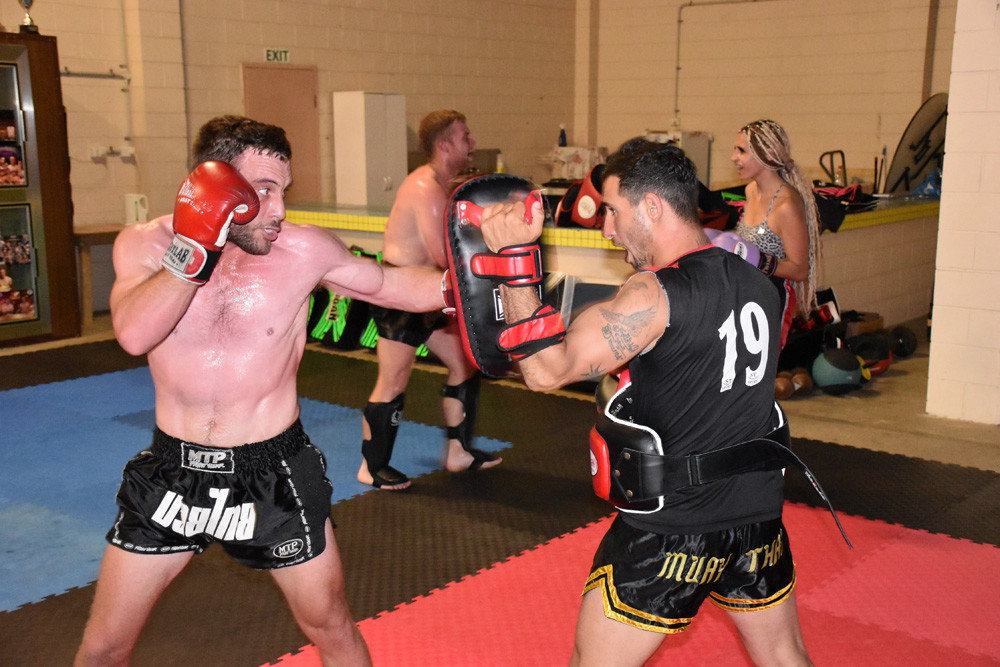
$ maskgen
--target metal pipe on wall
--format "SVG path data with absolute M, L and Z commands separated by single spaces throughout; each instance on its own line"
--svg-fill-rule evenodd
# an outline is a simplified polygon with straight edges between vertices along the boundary
M 921 101 L 926 100 L 932 95 L 932 82 L 933 74 L 934 54 L 936 43 L 936 35 L 938 24 L 938 17 L 940 6 L 939 0 L 930 0 L 927 27 L 925 50 Z
M 683 13 L 684 9 L 694 6 L 706 6 L 736 4 L 743 4 L 760 2 L 778 1 L 776 0 L 709 0 L 705 2 L 697 2 L 690 0 L 689 2 L 681 4 L 678 9 L 675 66 L 674 107 L 674 117 L 672 121 L 673 128 L 680 128 L 679 92 L 681 45 L 681 38 L 683 19 Z
M 184 16 L 185 16 L 184 0 L 178 0 L 178 18 L 180 37 L 181 63 L 183 86 L 183 106 L 186 134 L 185 142 L 187 153 L 187 157 L 186 164 L 190 165 L 193 159 L 192 148 L 192 141 L 193 129 L 191 126 L 191 118 L 189 106 L 188 91 L 188 56 Z
M 125 97 L 125 133 L 123 138 L 126 143 L 131 143 L 133 138 L 132 106 L 131 101 L 131 76 L 128 65 L 127 34 L 125 16 L 124 0 L 120 0 L 119 4 L 120 14 L 120 35 L 121 63 L 119 67 L 123 72 L 117 73 L 110 69 L 106 72 L 80 71 L 72 71 L 65 67 L 60 71 L 60 75 L 64 77 L 90 78 L 97 79 L 116 79 L 124 82 L 121 90 Z
M 128 64 L 128 52 L 124 0 L 119 0 L 120 36 L 120 43 L 122 62 L 120 66 L 126 73 L 126 80 L 125 87 L 121 90 L 125 95 L 125 103 L 126 129 L 124 138 L 126 142 L 131 143 L 133 139 L 132 105 L 131 98 L 131 77 Z

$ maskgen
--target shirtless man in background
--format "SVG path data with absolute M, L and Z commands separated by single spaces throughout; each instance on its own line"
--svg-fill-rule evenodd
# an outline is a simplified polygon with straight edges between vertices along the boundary
M 336 237 L 321 228 L 285 223 L 284 195 L 291 183 L 290 147 L 282 129 L 233 115 L 213 119 L 201 128 L 195 144 L 195 168 L 180 186 L 173 214 L 126 228 L 116 239 L 113 258 L 116 277 L 110 300 L 115 337 L 128 353 L 147 356 L 155 390 L 156 427 L 151 444 L 127 463 L 117 497 L 119 512 L 112 527 L 77 665 L 124 665 L 156 600 L 194 556 L 215 541 L 234 559 L 253 568 L 270 570 L 302 630 L 317 647 L 324 664 L 371 664 L 367 647 L 349 612 L 344 593 L 344 575 L 330 517 L 331 483 L 326 479 L 324 455 L 309 441 L 300 424 L 296 377 L 304 350 L 310 293 L 319 285 L 370 302 L 425 312 L 442 306 L 441 271 L 422 267 L 386 268 L 351 253 Z
M 453 472 L 493 467 L 502 461 L 499 457 L 471 447 L 480 380 L 477 370 L 466 359 L 455 321 L 436 310 L 425 313 L 414 313 L 375 307 L 373 313 L 379 336 L 377 345 L 378 377 L 363 413 L 362 462 L 356 478 L 362 483 L 389 490 L 403 490 L 411 485 L 409 478 L 389 464 L 404 405 L 405 392 L 415 360 L 417 348 L 423 344 L 447 367 L 448 375 L 442 391 L 442 407 L 447 439 L 444 467 Z M 429 162 L 414 170 L 402 183 L 386 224 L 383 241 L 382 258 L 386 265 L 446 268 L 445 209 L 457 176 L 468 167 L 475 144 L 463 114 L 452 110 L 436 110 L 424 117 L 420 123 L 419 143 Z

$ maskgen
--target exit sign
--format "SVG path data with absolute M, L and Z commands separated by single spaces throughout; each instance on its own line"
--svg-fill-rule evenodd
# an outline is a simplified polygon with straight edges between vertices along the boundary
M 265 61 L 270 62 L 285 63 L 289 62 L 289 50 L 285 49 L 265 49 Z

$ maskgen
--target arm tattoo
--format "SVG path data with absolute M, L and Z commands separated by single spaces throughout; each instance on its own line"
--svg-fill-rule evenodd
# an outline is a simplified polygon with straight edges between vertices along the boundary
M 639 352 L 640 348 L 632 338 L 652 322 L 654 309 L 650 308 L 626 315 L 602 308 L 600 312 L 607 323 L 602 328 L 602 334 L 607 341 L 616 358 L 622 360 L 629 359 Z

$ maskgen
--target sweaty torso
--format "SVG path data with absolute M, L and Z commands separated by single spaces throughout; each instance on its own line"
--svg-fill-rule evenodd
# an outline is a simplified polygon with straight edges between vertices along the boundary
M 170 435 L 202 444 L 230 446 L 259 441 L 279 434 L 298 417 L 296 374 L 304 350 L 305 328 L 310 293 L 328 268 L 333 253 L 321 253 L 323 230 L 286 224 L 268 255 L 251 256 L 228 244 L 210 280 L 198 290 L 188 310 L 172 332 L 147 355 L 156 390 L 156 416 L 158 426 Z M 165 243 L 169 243 L 169 233 L 162 234 Z
M 403 182 L 390 213 L 383 238 L 383 260 L 395 266 L 427 266 L 446 267 L 444 213 L 449 193 L 438 183 L 434 170 L 426 163 L 412 172 Z

